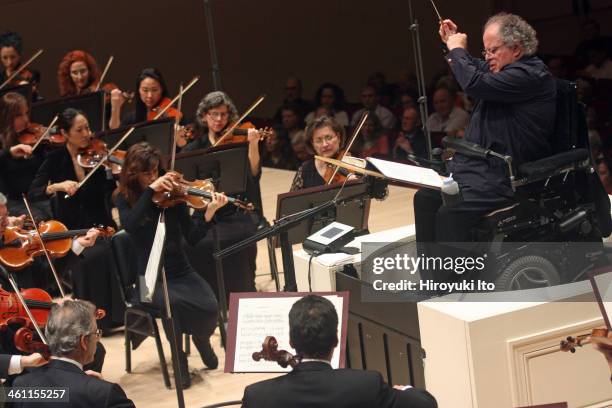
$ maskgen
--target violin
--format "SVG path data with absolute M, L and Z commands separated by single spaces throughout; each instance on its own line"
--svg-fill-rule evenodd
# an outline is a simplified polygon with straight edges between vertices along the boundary
M 267 336 L 262 344 L 262 350 L 258 352 L 254 352 L 251 358 L 255 361 L 259 361 L 263 359 L 265 361 L 272 361 L 276 362 L 283 368 L 290 366 L 293 368 L 299 364 L 300 358 L 293 355 L 285 350 L 278 350 L 278 343 L 274 336 Z
M 609 339 L 612 333 L 606 328 L 596 328 L 592 330 L 591 334 L 577 336 L 577 337 L 568 336 L 566 339 L 561 341 L 560 346 L 560 351 L 575 353 L 576 351 L 576 347 L 582 347 L 586 344 L 591 343 L 593 338 Z
M 106 83 L 99 88 L 104 92 L 105 96 L 105 103 L 110 103 L 111 92 L 116 89 L 120 89 L 119 88 L 116 84 L 112 83 Z M 134 91 L 122 91 L 122 95 L 124 99 L 125 99 L 127 103 L 132 103 L 133 99 L 134 99 L 135 93 Z
M 169 105 L 173 103 L 171 99 L 166 97 L 161 100 L 159 104 L 148 112 L 147 117 L 147 121 L 151 121 L 159 118 L 158 113 L 163 110 Z M 179 121 L 182 119 L 182 113 L 177 109 L 173 107 L 168 107 L 162 116 L 162 117 L 167 118 L 167 117 L 176 118 L 178 117 Z
M 29 265 L 34 261 L 34 257 L 44 254 L 44 250 L 39 238 L 35 230 L 24 230 L 17 227 L 7 227 L 3 235 L 3 245 L 0 249 L 0 262 L 12 270 L 19 270 L 24 268 Z M 89 229 L 68 230 L 61 222 L 54 220 L 39 223 L 39 230 L 42 238 L 49 253 L 52 258 L 57 258 L 65 256 L 70 250 L 72 246 L 72 237 L 86 235 Z M 99 227 L 102 236 L 112 236 L 115 232 L 112 227 L 103 228 Z
M 108 155 L 109 150 L 105 142 L 99 139 L 93 139 L 88 147 L 81 149 L 77 155 L 77 162 L 81 167 L 91 169 L 97 166 L 99 162 L 103 161 L 102 165 L 111 170 L 114 175 L 118 175 L 121 171 L 121 167 L 125 159 L 126 151 L 122 150 L 114 150 L 109 157 Z M 108 156 L 108 160 L 105 160 L 107 156 Z
M 233 129 L 231 133 L 227 136 L 218 140 L 214 145 L 217 146 L 233 143 L 241 143 L 247 141 L 248 133 L 248 129 L 256 129 L 256 127 L 250 122 L 244 122 Z M 267 127 L 265 128 L 257 129 L 257 132 L 260 133 L 261 137 L 264 138 L 270 136 L 273 132 L 272 128 Z M 186 137 L 190 137 L 188 131 L 186 131 Z
M 31 82 L 33 76 L 32 72 L 26 69 L 23 69 L 14 77 L 9 81 L 6 84 L 6 86 L 16 86 L 28 84 Z
M 204 209 L 212 199 L 212 193 L 216 192 L 212 179 L 188 181 L 183 178 L 183 175 L 177 172 L 170 172 L 176 175 L 172 181 L 173 187 L 173 191 L 165 191 L 155 192 L 152 199 L 155 204 L 162 208 L 168 208 L 181 203 L 185 203 L 190 207 L 197 209 Z M 254 208 L 252 203 L 248 203 L 232 197 L 227 197 L 229 202 L 238 207 L 245 210 L 252 211 Z
M 344 183 L 349 175 L 349 171 L 343 168 L 339 168 L 336 171 L 336 166 L 331 164 L 327 164 L 325 173 L 323 176 L 326 185 L 337 183 Z M 345 150 L 341 150 L 334 155 L 333 159 L 342 160 L 340 159 L 346 155 Z
M 66 142 L 66 138 L 61 134 L 57 128 L 53 127 L 49 128 L 37 123 L 30 123 L 27 128 L 18 135 L 18 139 L 19 143 L 33 146 L 41 143 L 45 143 L 55 147 L 59 147 L 64 146 Z

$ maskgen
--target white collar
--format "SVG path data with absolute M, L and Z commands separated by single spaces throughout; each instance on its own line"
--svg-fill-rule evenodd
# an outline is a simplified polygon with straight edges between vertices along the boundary
M 80 369 L 83 370 L 83 365 L 77 361 L 76 360 L 65 357 L 58 357 L 52 356 L 51 359 L 64 361 L 75 365 Z
M 321 359 L 314 359 L 304 358 L 300 360 L 301 363 L 310 362 L 318 362 L 325 363 L 329 365 L 331 365 L 331 363 L 329 360 Z

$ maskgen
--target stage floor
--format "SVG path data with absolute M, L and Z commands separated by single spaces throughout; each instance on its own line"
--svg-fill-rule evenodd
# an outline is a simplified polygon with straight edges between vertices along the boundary
M 120 384 L 127 394 L 138 407 L 156 408 L 177 406 L 175 389 L 169 390 L 164 387 L 155 344 L 152 338 L 147 340 L 136 350 L 132 352 L 132 374 L 125 373 L 124 337 L 122 332 L 101 339 L 107 351 L 103 374 L 106 380 Z M 194 345 L 189 360 L 189 366 L 195 374 L 192 379 L 192 387 L 184 392 L 186 407 L 198 407 L 229 400 L 240 400 L 247 385 L 276 375 L 267 374 L 227 374 L 223 372 L 225 354 L 220 345 L 220 337 L 217 329 L 212 339 L 212 344 L 219 358 L 220 364 L 217 370 L 203 370 L 204 366 Z M 416 190 L 390 186 L 388 197 L 383 201 L 372 200 L 369 221 L 369 226 L 371 233 L 414 223 L 414 216 L 412 208 L 413 197 Z M 269 221 L 275 219 L 277 195 L 288 191 L 295 172 L 282 170 L 264 168 L 261 183 L 264 214 Z M 274 291 L 274 285 L 269 273 L 270 269 L 265 241 L 258 242 L 257 271 L 256 285 L 259 291 Z M 164 349 L 170 370 L 171 366 L 169 345 L 162 333 Z M 280 251 L 277 251 L 278 264 L 281 264 Z

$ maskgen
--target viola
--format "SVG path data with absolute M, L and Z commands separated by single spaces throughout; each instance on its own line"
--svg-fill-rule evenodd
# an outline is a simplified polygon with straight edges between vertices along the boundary
M 12 270 L 19 270 L 24 268 L 29 265 L 34 261 L 34 257 L 44 254 L 44 250 L 37 234 L 35 230 L 28 231 L 15 227 L 7 227 L 3 235 L 3 247 L 0 248 L 0 262 Z M 89 229 L 68 230 L 61 222 L 54 220 L 39 223 L 39 230 L 42 238 L 49 253 L 52 258 L 57 258 L 65 256 L 70 250 L 72 246 L 72 237 L 85 235 Z M 102 236 L 110 236 L 114 234 L 114 229 L 110 227 L 98 228 Z
M 114 150 L 110 156 L 108 156 L 109 150 L 105 142 L 99 139 L 93 139 L 88 147 L 81 149 L 77 155 L 77 163 L 84 168 L 91 169 L 97 166 L 102 160 L 102 165 L 111 170 L 113 174 L 118 175 L 121 171 L 121 167 L 125 159 L 126 151 L 122 150 Z
M 183 178 L 182 174 L 176 172 L 172 172 L 175 176 L 172 182 L 173 186 L 172 191 L 165 191 L 155 192 L 152 199 L 155 204 L 162 208 L 168 208 L 178 204 L 184 203 L 195 209 L 204 209 L 212 199 L 212 194 L 216 190 L 211 179 L 188 181 Z M 240 208 L 250 211 L 254 208 L 252 204 L 229 196 L 227 201 Z
M 30 123 L 27 128 L 18 135 L 18 139 L 19 143 L 26 144 L 32 146 L 34 146 L 40 143 L 46 143 L 55 147 L 60 147 L 65 145 L 66 139 L 59 131 L 59 129 L 52 127 L 50 129 L 40 124 L 34 123 Z
M 293 369 L 300 362 L 300 358 L 293 355 L 285 350 L 278 350 L 278 343 L 274 336 L 267 336 L 262 344 L 262 350 L 258 352 L 255 352 L 251 355 L 254 361 L 264 360 L 277 362 L 283 369 L 290 365 Z
M 164 97 L 157 106 L 149 111 L 147 115 L 147 121 L 151 121 L 159 118 L 157 117 L 159 112 L 165 109 L 168 105 L 172 104 L 172 100 L 170 98 Z M 177 109 L 173 107 L 168 107 L 162 116 L 162 117 L 167 118 L 167 117 L 176 118 L 178 117 L 179 121 L 182 119 L 182 113 Z

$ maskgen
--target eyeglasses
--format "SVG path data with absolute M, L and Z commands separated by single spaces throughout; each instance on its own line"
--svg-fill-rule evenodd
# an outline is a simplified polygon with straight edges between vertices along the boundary
M 319 145 L 323 145 L 325 143 L 330 143 L 334 141 L 336 137 L 336 135 L 326 135 L 322 137 L 321 138 L 313 139 L 313 144 L 319 146 Z
M 483 57 L 487 58 L 487 55 L 491 55 L 492 56 L 496 54 L 496 52 L 504 45 L 500 45 L 500 46 L 488 48 L 489 49 L 485 48 L 482 52 Z
M 86 336 L 93 335 L 95 334 L 97 338 L 100 338 L 102 335 L 102 330 L 98 328 L 99 329 L 96 329 L 96 330 L 85 334 Z
M 226 112 L 208 112 L 207 115 L 213 119 L 223 119 L 228 117 L 230 113 Z

